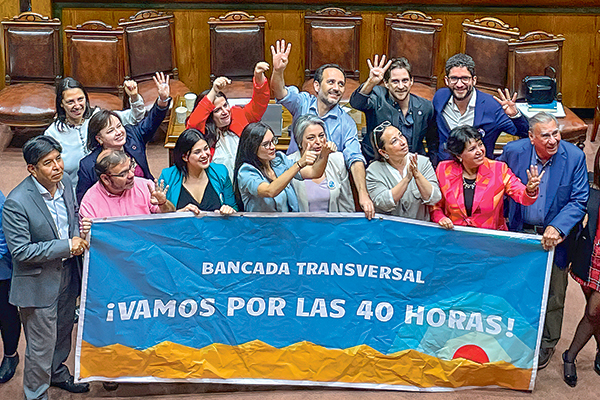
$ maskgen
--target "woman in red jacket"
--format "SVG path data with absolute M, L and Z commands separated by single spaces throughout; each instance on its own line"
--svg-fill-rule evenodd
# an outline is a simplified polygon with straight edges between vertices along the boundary
M 212 162 L 226 165 L 231 180 L 233 180 L 233 171 L 240 134 L 249 123 L 260 121 L 265 112 L 270 99 L 270 89 L 265 73 L 269 68 L 269 64 L 265 62 L 260 62 L 255 65 L 253 84 L 253 92 L 251 101 L 246 106 L 230 106 L 224 93 L 222 92 L 227 85 L 231 84 L 231 80 L 225 77 L 219 77 L 214 80 L 212 88 L 203 97 L 202 93 L 198 98 L 197 103 L 186 124 L 187 129 L 192 128 L 197 129 L 204 133 L 211 146 L 213 157 Z

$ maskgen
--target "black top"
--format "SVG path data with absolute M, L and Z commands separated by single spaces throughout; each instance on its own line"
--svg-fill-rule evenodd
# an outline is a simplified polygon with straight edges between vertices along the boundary
M 471 216 L 475 189 L 475 183 L 476 179 L 472 179 L 462 178 L 467 185 L 463 185 L 464 197 L 465 208 L 468 216 Z
M 191 203 L 195 205 L 202 211 L 214 211 L 220 209 L 221 205 L 220 199 L 217 193 L 214 189 L 210 181 L 208 181 L 202 200 L 200 203 L 191 195 L 184 185 L 182 185 L 181 192 L 177 204 L 177 209 L 180 209 Z

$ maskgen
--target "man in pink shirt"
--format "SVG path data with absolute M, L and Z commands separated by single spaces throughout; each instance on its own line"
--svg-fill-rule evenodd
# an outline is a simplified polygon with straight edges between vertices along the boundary
M 176 211 L 174 205 L 165 198 L 168 187 L 146 179 L 134 176 L 136 162 L 124 152 L 119 150 L 105 150 L 99 154 L 95 167 L 99 180 L 85 193 L 80 206 L 79 214 L 81 218 L 93 218 L 123 216 L 143 215 Z

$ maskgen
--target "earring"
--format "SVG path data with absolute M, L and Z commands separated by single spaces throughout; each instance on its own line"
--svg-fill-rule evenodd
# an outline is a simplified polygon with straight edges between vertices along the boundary
M 462 158 L 459 157 L 458 159 L 461 164 L 462 162 Z
M 389 155 L 385 154 L 384 153 L 384 157 L 386 160 L 389 159 Z

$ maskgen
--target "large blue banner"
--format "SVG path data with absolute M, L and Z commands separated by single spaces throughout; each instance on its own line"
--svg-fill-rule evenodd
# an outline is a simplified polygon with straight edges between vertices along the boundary
M 167 381 L 300 384 L 412 390 L 444 390 L 461 386 L 498 386 L 524 390 L 533 390 L 552 255 L 544 250 L 535 236 L 468 228 L 446 231 L 432 224 L 392 217 L 378 217 L 370 222 L 360 215 L 268 214 L 193 217 L 173 214 L 160 217 L 100 220 L 93 223 L 91 248 L 86 257 L 75 375 L 82 380 Z

